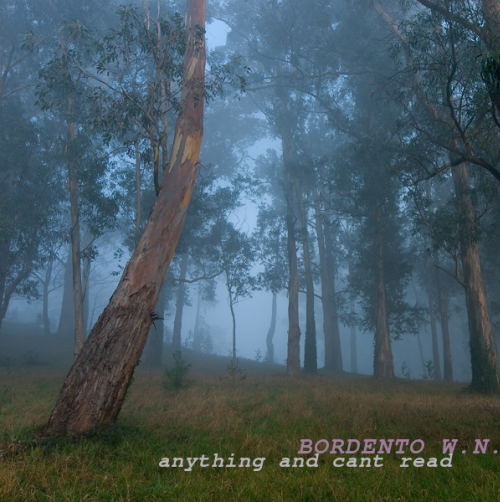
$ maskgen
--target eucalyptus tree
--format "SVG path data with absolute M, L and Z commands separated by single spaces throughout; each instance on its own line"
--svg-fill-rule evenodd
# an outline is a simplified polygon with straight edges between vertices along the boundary
M 51 262 L 50 240 L 57 240 L 57 211 L 62 195 L 58 187 L 60 175 L 51 158 L 52 144 L 50 135 L 53 130 L 50 124 L 40 119 L 35 119 L 34 90 L 38 65 L 38 60 L 31 48 L 40 48 L 47 33 L 45 26 L 48 20 L 41 7 L 34 2 L 3 2 L 0 8 L 0 201 L 0 326 L 12 297 L 19 294 L 34 297 L 37 293 L 35 272 Z M 32 26 L 39 19 L 41 24 L 35 34 Z
M 498 2 L 484 2 L 480 5 L 458 2 L 449 2 L 445 5 L 427 2 L 433 9 L 408 14 L 408 18 L 400 28 L 378 1 L 373 4 L 392 33 L 400 49 L 400 60 L 406 75 L 399 92 L 403 99 L 414 132 L 401 137 L 409 151 L 406 175 L 414 182 L 434 176 L 450 168 L 454 186 L 454 203 L 457 213 L 459 248 L 456 271 L 460 272 L 458 265 L 460 260 L 463 276 L 456 275 L 464 287 L 469 321 L 472 373 L 471 389 L 481 392 L 499 392 L 500 382 L 497 358 L 493 341 L 481 266 L 479 239 L 480 231 L 471 182 L 472 169 L 465 162 L 485 169 L 498 180 L 500 176 L 497 169 L 498 151 L 494 146 L 498 139 L 498 129 L 495 125 L 494 95 L 488 93 L 482 81 L 478 55 L 493 43 L 491 18 L 491 10 Z M 425 145 L 420 151 L 415 148 L 418 143 Z
M 287 204 L 285 220 L 287 226 L 289 319 L 287 370 L 291 376 L 300 372 L 300 332 L 298 312 L 298 282 L 297 237 L 301 237 L 305 268 L 307 273 L 306 353 L 305 362 L 308 371 L 315 372 L 317 363 L 316 357 L 314 306 L 314 295 L 311 266 L 306 209 L 303 201 L 304 193 L 296 174 L 300 169 L 300 153 L 299 140 L 302 130 L 307 127 L 308 105 L 309 96 L 320 77 L 315 76 L 327 67 L 332 68 L 323 62 L 332 60 L 326 56 L 332 52 L 324 43 L 336 25 L 335 8 L 330 2 L 318 1 L 313 3 L 296 0 L 288 0 L 284 2 L 266 2 L 254 1 L 246 3 L 228 2 L 218 15 L 232 28 L 227 41 L 235 51 L 244 54 L 253 71 L 247 85 L 259 109 L 267 118 L 272 135 L 280 140 L 284 167 L 283 176 L 283 188 Z M 300 234 L 296 230 L 296 220 L 300 220 Z
M 109 303 L 93 328 L 85 345 L 67 377 L 56 405 L 51 414 L 47 430 L 47 434 L 75 433 L 93 430 L 103 423 L 113 422 L 119 413 L 132 373 L 143 350 L 152 321 L 152 314 L 164 278 L 175 250 L 190 199 L 196 175 L 203 125 L 203 91 L 205 60 L 204 27 L 205 23 L 205 3 L 201 0 L 188 0 L 186 10 L 186 49 L 183 68 L 183 88 L 181 96 L 181 112 L 177 117 L 173 147 L 170 157 L 169 167 L 164 176 L 158 198 L 142 235 Z
M 60 173 L 55 167 L 51 155 L 52 141 L 39 126 L 26 118 L 25 109 L 19 99 L 8 98 L 3 103 L 0 115 L 0 212 L 0 327 L 8 308 L 11 298 L 16 295 L 34 298 L 38 296 L 34 272 L 43 268 L 53 259 L 51 251 L 51 242 L 62 239 L 59 233 L 59 203 L 63 198 Z
M 47 37 L 46 43 L 48 47 L 43 52 L 44 56 L 39 73 L 40 84 L 37 86 L 38 104 L 48 117 L 60 124 L 59 136 L 65 138 L 64 142 L 58 142 L 60 161 L 66 163 L 70 222 L 69 227 L 75 324 L 75 357 L 77 356 L 85 340 L 84 325 L 84 285 L 82 285 L 82 259 L 85 252 L 89 259 L 92 249 L 83 250 L 81 240 L 81 226 L 83 222 L 95 236 L 102 232 L 103 223 L 109 224 L 117 210 L 111 201 L 104 193 L 105 173 L 107 162 L 104 153 L 97 148 L 90 135 L 83 131 L 89 116 L 89 103 L 87 99 L 88 82 L 80 73 L 79 68 L 88 57 L 85 48 L 84 40 L 88 35 L 88 27 L 96 22 L 95 14 L 99 12 L 103 15 L 102 4 L 94 11 L 80 5 L 66 4 L 64 5 L 51 5 L 51 9 L 55 10 L 52 22 L 53 28 Z M 81 204 L 81 199 L 90 202 L 90 208 L 84 208 Z M 69 18 L 80 19 L 69 24 Z
M 264 267 L 264 271 L 259 274 L 258 279 L 259 284 L 263 289 L 272 293 L 271 322 L 266 338 L 266 345 L 267 349 L 266 360 L 274 364 L 274 348 L 273 339 L 276 327 L 277 307 L 277 294 L 286 288 L 287 266 L 283 258 L 286 254 L 286 234 L 285 223 L 282 216 L 286 211 L 286 201 L 280 183 L 283 176 L 282 169 L 282 162 L 277 155 L 276 151 L 269 149 L 266 154 L 261 156 L 257 159 L 255 173 L 260 180 L 259 187 L 260 193 L 267 195 L 268 201 L 262 200 L 259 206 L 259 211 L 257 219 L 257 227 L 254 233 L 255 247 L 259 261 Z
M 237 363 L 236 350 L 236 316 L 234 308 L 237 303 L 246 297 L 250 297 L 255 281 L 250 272 L 255 258 L 250 239 L 242 231 L 237 229 L 232 223 L 226 220 L 220 219 L 213 228 L 212 235 L 213 242 L 218 245 L 219 259 L 218 264 L 223 272 L 223 278 L 227 292 L 229 307 L 232 319 L 232 363 L 235 368 Z
M 324 60 L 316 64 L 317 79 L 315 84 L 303 90 L 329 118 L 329 138 L 336 138 L 329 149 L 313 148 L 319 166 L 327 164 L 328 168 L 318 169 L 318 202 L 325 202 L 325 217 L 331 209 L 350 218 L 356 217 L 357 243 L 351 251 L 350 291 L 361 296 L 363 329 L 375 330 L 374 375 L 378 378 L 392 378 L 394 374 L 391 345 L 391 333 L 397 337 L 414 324 L 416 312 L 405 301 L 405 289 L 411 276 L 411 254 L 405 239 L 405 227 L 401 213 L 403 186 L 391 170 L 395 153 L 398 147 L 397 137 L 391 133 L 391 123 L 401 117 L 401 107 L 389 106 L 380 91 L 381 84 L 394 69 L 394 64 L 378 43 L 384 39 L 383 27 L 376 24 L 376 16 L 361 3 L 338 6 L 340 14 L 334 30 L 329 32 L 317 53 L 324 55 Z M 335 52 L 329 56 L 325 54 L 327 46 Z

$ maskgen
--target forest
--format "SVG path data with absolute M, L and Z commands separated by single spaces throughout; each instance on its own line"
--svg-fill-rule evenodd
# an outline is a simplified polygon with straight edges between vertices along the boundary
M 0 434 L 1 500 L 301 500 L 497 500 L 500 440 L 497 424 L 500 400 L 500 0 L 212 0 L 147 0 L 123 5 L 119 0 L 0 0 Z M 415 449 L 386 450 L 384 465 L 360 465 L 351 445 L 372 441 L 422 442 L 426 462 L 401 465 L 401 453 L 415 457 Z M 218 469 L 195 463 L 201 457 L 248 460 L 247 469 Z M 171 458 L 186 459 L 189 469 L 172 468 Z M 449 438 L 458 440 L 457 453 L 447 449 Z M 285 464 L 296 455 L 305 463 Z M 318 449 L 323 440 L 333 452 Z

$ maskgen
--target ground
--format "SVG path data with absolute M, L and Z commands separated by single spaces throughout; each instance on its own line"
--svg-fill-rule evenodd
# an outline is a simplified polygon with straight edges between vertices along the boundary
M 231 376 L 226 369 L 230 358 L 206 357 L 185 351 L 184 357 L 193 364 L 188 377 L 195 380 L 191 386 L 178 392 L 164 389 L 164 371 L 140 365 L 117 423 L 90 437 L 42 439 L 42 431 L 71 361 L 56 363 L 49 350 L 33 351 L 31 361 L 14 354 L 8 359 L 2 354 L 0 372 L 0 500 L 5 501 L 238 501 L 311 501 L 392 500 L 495 501 L 500 499 L 499 455 L 492 452 L 500 449 L 500 400 L 495 397 L 480 397 L 463 392 L 464 385 L 404 380 L 378 382 L 366 377 L 303 376 L 291 379 L 285 376 L 283 367 L 242 360 L 239 365 L 246 372 Z M 299 455 L 301 438 L 313 441 L 339 439 L 378 439 L 421 439 L 426 445 L 420 454 L 391 452 L 380 456 L 381 467 L 374 467 L 373 455 L 329 453 L 319 455 L 316 468 L 313 454 Z M 450 467 L 439 466 L 443 457 L 443 439 L 459 439 Z M 280 467 L 283 458 L 309 458 L 310 467 Z M 477 439 L 489 439 L 486 453 L 474 454 Z M 238 466 L 242 457 L 249 459 L 250 467 L 228 467 L 232 453 Z M 333 467 L 333 460 L 343 457 L 358 467 Z M 439 467 L 412 465 L 419 456 L 427 464 L 434 457 Z M 224 467 L 211 467 L 216 454 L 224 459 Z M 359 467 L 361 457 L 371 457 L 371 467 Z M 172 467 L 173 458 L 183 459 L 183 467 Z M 411 458 L 408 468 L 400 467 L 404 458 Z M 209 467 L 199 467 L 202 454 Z M 169 467 L 159 467 L 163 459 L 168 459 Z M 6 349 L 5 339 L 0 338 L 0 349 Z

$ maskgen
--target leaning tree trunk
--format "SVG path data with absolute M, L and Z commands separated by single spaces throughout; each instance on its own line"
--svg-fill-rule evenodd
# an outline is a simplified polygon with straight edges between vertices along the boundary
M 172 340 L 172 350 L 175 352 L 181 350 L 181 334 L 182 322 L 183 308 L 185 300 L 185 283 L 184 281 L 186 277 L 188 261 L 189 257 L 187 251 L 183 256 L 181 261 L 179 282 L 177 290 L 177 296 L 176 309 L 174 321 Z
M 376 227 L 375 240 L 375 249 L 377 260 L 376 277 L 375 310 L 376 327 L 374 349 L 374 377 L 378 379 L 387 379 L 394 378 L 394 372 L 392 352 L 386 306 L 385 288 L 384 279 L 383 241 L 381 225 L 381 213 L 380 202 L 377 201 L 375 209 L 375 223 Z
M 187 41 L 183 74 L 183 88 L 181 96 L 181 108 L 177 119 L 169 167 L 163 179 L 161 190 L 143 233 L 108 305 L 93 328 L 85 345 L 67 377 L 56 405 L 52 412 L 47 428 L 48 435 L 62 433 L 81 433 L 93 430 L 103 423 L 114 422 L 118 416 L 130 379 L 144 347 L 161 286 L 174 253 L 188 207 L 195 180 L 203 129 L 203 109 L 205 50 L 203 30 L 205 23 L 205 0 L 187 0 L 186 25 Z
M 160 291 L 155 309 L 157 316 L 148 334 L 147 355 L 147 365 L 154 367 L 160 367 L 162 363 L 164 330 L 164 319 L 163 319 L 165 308 L 165 288 L 166 284 L 164 284 Z
M 482 275 L 478 242 L 474 239 L 477 232 L 474 206 L 470 194 L 470 186 L 466 167 L 463 163 L 451 169 L 462 223 L 460 249 L 463 272 L 463 282 L 465 289 L 470 338 L 470 347 L 472 374 L 471 389 L 483 393 L 496 393 L 500 391 L 500 380 L 497 357 L 493 339 Z

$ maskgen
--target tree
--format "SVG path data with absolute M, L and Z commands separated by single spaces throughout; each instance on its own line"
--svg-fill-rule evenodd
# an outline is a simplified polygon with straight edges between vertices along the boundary
M 15 295 L 21 294 L 27 297 L 37 297 L 36 282 L 32 274 L 43 267 L 51 260 L 50 243 L 58 238 L 58 204 L 62 197 L 59 174 L 54 168 L 50 156 L 50 141 L 42 130 L 26 118 L 21 103 L 16 99 L 10 99 L 8 103 L 4 101 L 0 115 L 0 215 L 0 326 L 6 314 L 11 298 Z
M 277 305 L 277 294 L 286 288 L 287 266 L 282 257 L 286 254 L 286 239 L 285 222 L 282 215 L 286 212 L 286 203 L 280 181 L 283 175 L 282 170 L 282 163 L 274 150 L 268 150 L 266 155 L 261 155 L 257 160 L 255 174 L 261 181 L 259 188 L 260 193 L 265 192 L 271 199 L 270 203 L 261 202 L 257 219 L 257 228 L 254 234 L 255 248 L 260 262 L 264 267 L 264 272 L 260 273 L 258 277 L 259 284 L 263 289 L 272 293 L 271 317 L 270 326 L 266 338 L 267 353 L 265 357 L 267 361 L 274 363 L 274 348 L 273 339 L 276 327 Z
M 203 128 L 203 88 L 205 69 L 205 45 L 204 41 L 205 9 L 205 0 L 188 0 L 186 8 L 186 49 L 183 72 L 183 87 L 179 114 L 176 122 L 173 148 L 157 201 L 142 235 L 110 301 L 93 328 L 85 345 L 67 377 L 56 405 L 51 414 L 47 429 L 49 435 L 61 433 L 79 433 L 92 430 L 104 423 L 113 422 L 119 413 L 131 376 L 144 347 L 161 286 L 174 252 L 188 207 L 195 179 Z
M 254 255 L 249 239 L 240 231 L 235 228 L 233 224 L 227 221 L 221 220 L 214 227 L 214 241 L 217 241 L 219 247 L 220 259 L 219 265 L 224 275 L 225 284 L 228 295 L 228 301 L 232 319 L 232 363 L 235 368 L 237 363 L 236 356 L 236 319 L 234 307 L 242 298 L 250 296 L 250 291 L 254 284 L 254 280 L 249 273 L 254 259 Z
M 497 15 L 498 2 L 485 0 L 482 5 L 485 22 L 484 29 L 466 20 L 471 13 L 461 1 L 457 3 L 462 9 L 458 14 L 433 2 L 420 1 L 432 8 L 431 12 L 420 12 L 405 22 L 405 30 L 401 29 L 377 1 L 374 6 L 393 34 L 401 51 L 401 60 L 406 66 L 408 75 L 406 92 L 398 92 L 399 97 L 403 96 L 407 111 L 418 133 L 402 141 L 411 151 L 405 175 L 414 180 L 428 179 L 450 168 L 453 181 L 454 203 L 458 218 L 459 257 L 462 267 L 463 279 L 457 277 L 464 287 L 469 323 L 472 372 L 471 390 L 488 393 L 500 392 L 500 378 L 481 266 L 479 239 L 479 224 L 473 199 L 468 162 L 485 169 L 496 178 L 500 179 L 495 163 L 498 159 L 498 152 L 490 146 L 491 139 L 498 136 L 498 132 L 486 118 L 489 112 L 494 120 L 495 110 L 485 104 L 478 85 L 481 80 L 479 70 L 471 64 L 481 46 L 481 40 L 489 46 L 494 42 L 491 36 L 498 28 L 490 23 Z M 422 143 L 422 135 L 427 143 L 423 152 L 433 154 L 435 168 L 431 169 L 429 155 L 415 154 L 415 143 Z M 448 162 L 442 163 L 444 149 Z

